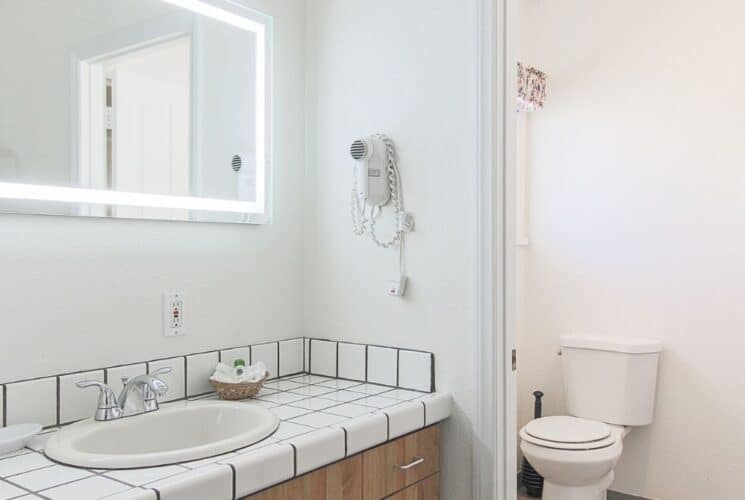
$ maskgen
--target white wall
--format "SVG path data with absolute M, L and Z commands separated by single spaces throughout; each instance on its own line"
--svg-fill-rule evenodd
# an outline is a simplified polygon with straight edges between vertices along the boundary
M 549 94 L 546 108 L 529 116 L 530 197 L 530 246 L 521 253 L 523 302 L 519 373 L 521 424 L 530 418 L 532 389 L 545 390 L 547 414 L 564 412 L 557 346 L 561 333 L 644 336 L 662 339 L 665 345 L 659 376 L 656 421 L 650 427 L 634 430 L 626 440 L 613 489 L 660 500 L 742 499 L 745 489 L 745 373 L 742 369 L 745 277 L 743 218 L 745 211 L 745 140 L 745 99 L 741 89 L 745 76 L 740 53 L 744 42 L 745 6 L 737 2 L 680 0 L 609 2 L 527 0 L 523 26 L 523 59 L 549 73 Z
M 275 206 L 272 226 L 250 226 L 0 215 L 0 303 L 3 309 L 0 318 L 0 382 L 235 345 L 303 334 L 301 323 L 304 141 L 304 50 L 305 34 L 304 1 L 255 0 L 252 4 L 275 17 L 277 29 L 275 33 Z M 186 294 L 185 320 L 189 331 L 184 338 L 166 339 L 161 336 L 161 293 L 173 289 Z
M 445 425 L 444 498 L 450 500 L 471 498 L 471 418 L 473 411 L 473 372 L 475 203 L 473 199 L 475 159 L 475 2 L 453 2 L 446 0 L 377 0 L 308 0 L 309 57 L 307 224 L 306 241 L 304 319 L 307 333 L 317 336 L 425 349 L 435 352 L 437 389 L 454 393 L 456 404 L 454 417 Z M 407 208 L 417 215 L 417 229 L 407 240 L 407 261 L 410 284 L 404 300 L 385 295 L 386 281 L 397 276 L 397 251 L 378 249 L 369 238 L 353 237 L 350 215 L 350 198 L 353 162 L 348 154 L 352 140 L 376 132 L 388 133 L 398 145 Z

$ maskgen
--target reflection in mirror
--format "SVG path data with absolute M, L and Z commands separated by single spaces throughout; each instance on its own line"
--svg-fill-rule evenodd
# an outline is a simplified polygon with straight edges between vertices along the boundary
M 4 62 L 0 70 L 0 210 L 10 212 L 237 222 L 265 222 L 269 220 L 270 102 L 269 98 L 271 19 L 235 3 L 219 0 L 0 0 L 0 55 Z

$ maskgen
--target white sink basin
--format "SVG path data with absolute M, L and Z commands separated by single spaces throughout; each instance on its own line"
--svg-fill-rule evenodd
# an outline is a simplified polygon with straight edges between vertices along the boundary
M 163 407 L 158 411 L 107 422 L 97 422 L 91 419 L 76 423 L 62 429 L 48 440 L 45 451 L 51 459 L 74 466 L 104 469 L 122 469 L 147 467 L 171 464 L 206 458 L 249 446 L 264 439 L 273 433 L 279 427 L 279 418 L 265 408 L 249 403 L 207 402 L 190 403 Z

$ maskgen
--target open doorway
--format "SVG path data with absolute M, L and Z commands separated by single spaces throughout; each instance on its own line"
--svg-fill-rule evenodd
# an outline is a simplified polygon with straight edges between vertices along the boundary
M 88 187 L 128 192 L 189 196 L 191 188 L 190 150 L 191 82 L 191 38 L 185 34 L 121 49 L 113 54 L 105 54 L 80 62 L 86 80 L 79 87 L 79 101 L 87 119 L 81 119 L 79 134 L 83 150 L 89 154 L 80 163 L 80 177 L 85 180 Z M 99 207 L 107 216 L 126 217 L 144 217 L 148 208 L 130 207 Z

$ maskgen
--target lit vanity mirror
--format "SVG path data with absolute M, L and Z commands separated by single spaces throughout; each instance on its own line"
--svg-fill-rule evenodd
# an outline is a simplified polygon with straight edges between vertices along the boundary
M 271 18 L 241 5 L 240 0 L 0 0 L 0 212 L 193 221 L 267 223 L 271 216 Z

